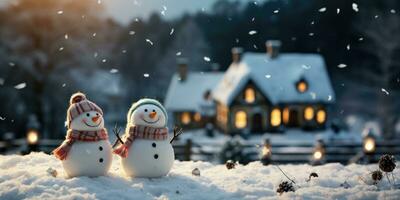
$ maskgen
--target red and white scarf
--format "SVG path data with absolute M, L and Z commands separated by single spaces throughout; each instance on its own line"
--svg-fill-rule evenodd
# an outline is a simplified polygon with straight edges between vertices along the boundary
M 125 133 L 124 138 L 124 144 L 122 144 L 112 152 L 116 153 L 115 154 L 119 155 L 125 159 L 128 155 L 128 151 L 135 139 L 139 139 L 158 140 L 166 140 L 168 137 L 168 129 L 167 127 L 161 128 L 156 128 L 145 126 L 138 125 L 134 125 L 128 128 L 130 129 Z
M 62 144 L 52 152 L 55 156 L 57 158 L 61 160 L 65 160 L 74 142 L 76 141 L 93 142 L 101 140 L 107 140 L 108 138 L 107 130 L 104 127 L 103 129 L 96 131 L 81 131 L 69 129 L 67 132 L 66 138 Z

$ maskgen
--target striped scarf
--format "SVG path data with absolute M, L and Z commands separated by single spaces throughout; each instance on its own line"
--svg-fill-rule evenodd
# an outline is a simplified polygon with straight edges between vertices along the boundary
M 108 138 L 107 130 L 104 127 L 103 129 L 96 131 L 81 131 L 69 129 L 67 132 L 66 138 L 62 144 L 52 152 L 55 156 L 57 158 L 60 160 L 65 160 L 74 142 L 77 141 L 93 142 L 101 140 L 107 140 Z
M 124 136 L 125 139 L 124 144 L 122 144 L 117 148 L 114 151 L 115 154 L 119 155 L 125 159 L 128 155 L 128 151 L 135 139 L 139 139 L 158 140 L 166 140 L 168 137 L 168 129 L 167 127 L 163 128 L 156 128 L 145 126 L 138 125 L 134 125 L 130 127 L 129 128 L 127 132 Z

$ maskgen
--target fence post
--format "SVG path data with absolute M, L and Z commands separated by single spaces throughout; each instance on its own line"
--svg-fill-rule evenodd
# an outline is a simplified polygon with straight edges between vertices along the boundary
M 185 161 L 189 161 L 191 159 L 191 155 L 192 151 L 191 152 L 192 146 L 192 140 L 190 139 L 189 138 L 186 142 L 184 149 L 184 159 Z

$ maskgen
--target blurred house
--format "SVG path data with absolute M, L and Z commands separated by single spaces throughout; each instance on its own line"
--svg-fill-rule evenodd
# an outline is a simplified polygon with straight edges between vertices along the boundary
M 187 72 L 187 66 L 181 64 L 178 73 L 172 79 L 167 95 L 165 104 L 168 111 L 173 113 L 173 119 L 175 124 L 190 128 L 202 127 L 203 110 L 214 109 L 215 117 L 207 116 L 207 119 L 215 119 L 212 123 L 223 132 L 231 134 L 238 133 L 282 132 L 289 128 L 312 130 L 318 130 L 326 128 L 329 106 L 335 102 L 335 96 L 326 68 L 324 60 L 321 55 L 315 54 L 279 53 L 281 41 L 268 41 L 266 45 L 267 53 L 242 52 L 241 48 L 232 48 L 232 62 L 227 71 L 223 74 L 216 72 L 203 73 Z M 202 102 L 208 102 L 209 106 L 202 108 Z

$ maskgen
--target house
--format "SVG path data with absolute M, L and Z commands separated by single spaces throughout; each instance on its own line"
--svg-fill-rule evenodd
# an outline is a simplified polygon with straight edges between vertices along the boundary
M 165 107 L 169 113 L 169 121 L 180 127 L 187 129 L 198 128 L 204 127 L 208 123 L 214 123 L 215 119 L 215 109 L 214 102 L 211 96 L 211 92 L 221 79 L 224 74 L 215 70 L 208 72 L 189 72 L 186 59 L 182 58 L 178 60 L 178 72 L 173 76 L 169 87 L 167 93 L 164 104 Z
M 178 120 L 178 124 L 184 122 L 186 112 L 190 112 L 190 116 L 194 116 L 198 113 L 187 111 L 194 103 L 198 106 L 205 91 L 211 90 L 211 97 L 215 111 L 214 125 L 223 132 L 230 134 L 243 133 L 281 132 L 291 128 L 297 129 L 316 130 L 325 128 L 328 117 L 329 105 L 335 102 L 335 95 L 331 85 L 324 61 L 321 55 L 317 54 L 279 53 L 281 41 L 267 41 L 266 46 L 267 51 L 263 53 L 247 52 L 243 54 L 241 48 L 232 48 L 232 63 L 221 77 L 220 73 L 206 75 L 198 77 L 190 72 L 183 82 L 179 82 L 177 75 L 173 78 L 168 92 L 166 104 L 168 110 L 172 109 Z M 174 98 L 179 100 L 174 107 L 170 105 Z M 188 107 L 182 108 L 189 102 Z M 180 108 L 182 112 L 177 112 Z

